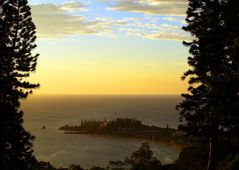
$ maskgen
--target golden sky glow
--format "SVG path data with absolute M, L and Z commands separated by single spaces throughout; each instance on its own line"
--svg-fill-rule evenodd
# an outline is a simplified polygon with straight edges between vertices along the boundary
M 134 0 L 125 2 L 117 0 L 102 0 L 65 2 L 58 0 L 45 3 L 36 1 L 32 2 L 32 8 L 33 18 L 37 27 L 38 39 L 37 43 L 38 47 L 36 51 L 40 54 L 36 73 L 32 74 L 31 81 L 41 83 L 41 88 L 35 91 L 35 93 L 42 94 L 178 94 L 186 91 L 186 82 L 182 82 L 180 78 L 188 66 L 186 62 L 187 55 L 187 49 L 180 44 L 183 39 L 190 39 L 188 35 L 182 32 L 181 27 L 183 24 L 183 11 L 185 8 L 185 1 L 181 0 L 176 3 L 157 0 L 138 1 Z M 157 12 L 161 8 L 161 12 Z

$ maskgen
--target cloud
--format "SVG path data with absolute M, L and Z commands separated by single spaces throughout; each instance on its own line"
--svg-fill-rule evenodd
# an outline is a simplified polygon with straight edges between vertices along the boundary
M 68 11 L 73 11 L 77 10 L 80 11 L 78 10 L 83 11 L 87 11 L 86 7 L 85 9 L 85 4 L 84 3 L 76 2 L 72 2 L 70 3 L 66 3 L 61 5 L 61 9 Z
M 130 12 L 134 12 L 148 14 L 163 15 L 167 15 L 182 16 L 186 14 L 187 2 L 189 1 L 185 0 L 100 0 L 98 1 L 110 3 L 108 9 L 111 10 L 125 11 Z
M 190 35 L 191 34 L 186 33 L 182 30 L 180 26 L 168 24 L 169 23 L 162 23 L 164 24 L 160 24 L 156 30 L 151 32 L 152 33 L 147 33 L 143 34 L 144 39 L 145 38 L 152 39 L 161 39 L 172 40 L 181 41 L 186 40 L 190 40 L 192 39 Z
M 85 5 L 79 2 L 68 3 L 59 5 L 53 4 L 40 4 L 31 6 L 32 10 L 32 16 L 37 27 L 37 33 L 40 38 L 61 38 L 70 35 L 79 35 L 100 34 L 108 34 L 110 30 L 109 27 L 110 22 L 104 22 L 100 19 L 96 20 L 87 20 L 84 16 L 77 14 L 81 11 L 86 11 Z M 76 13 L 73 12 L 78 12 Z
M 172 33 L 158 32 L 160 33 L 150 34 L 146 34 L 142 37 L 149 39 L 159 39 L 172 40 L 181 41 L 192 40 L 192 38 L 186 35 L 181 34 L 177 33 Z
M 110 37 L 114 38 L 118 36 L 119 38 L 123 34 L 132 37 L 138 37 L 148 39 L 157 39 L 182 40 L 186 40 L 190 39 L 189 35 L 188 35 L 181 30 L 181 26 L 177 26 L 181 24 L 181 17 L 172 17 L 167 16 L 163 18 L 155 17 L 157 16 L 147 15 L 143 17 L 126 17 L 119 19 L 115 19 L 108 16 L 88 17 L 90 13 L 84 11 L 87 11 L 87 4 L 80 2 L 70 2 L 62 4 L 40 4 L 32 5 L 32 16 L 37 27 L 37 31 L 38 37 L 42 38 L 55 39 L 64 38 L 68 36 L 74 35 L 92 35 Z M 148 3 L 155 4 L 165 2 L 175 2 L 175 0 L 143 0 Z M 125 2 L 125 1 L 129 2 L 129 0 L 117 0 L 117 2 Z M 184 0 L 178 0 L 180 2 Z
M 186 40 L 190 40 L 191 38 L 189 34 L 184 32 L 181 28 L 181 26 L 171 24 L 163 22 L 156 18 L 148 17 L 144 18 L 126 18 L 120 21 L 128 23 L 122 26 L 118 26 L 117 29 L 125 33 L 129 36 L 135 36 L 147 39 L 151 39 L 153 40 L 160 39 L 175 40 L 179 41 Z

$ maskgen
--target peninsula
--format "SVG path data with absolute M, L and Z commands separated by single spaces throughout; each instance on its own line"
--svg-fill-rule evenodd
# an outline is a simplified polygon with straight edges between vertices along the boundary
M 66 125 L 59 128 L 59 130 L 63 130 L 65 134 L 86 134 L 105 135 L 119 137 L 134 138 L 160 142 L 171 145 L 178 145 L 179 147 L 185 144 L 185 139 L 180 133 L 177 129 L 167 127 L 163 128 L 155 126 L 151 126 L 143 124 L 140 120 L 136 120 L 135 118 L 130 119 L 128 118 L 117 118 L 110 121 L 83 120 L 81 121 L 80 125 L 73 125 L 75 126 Z

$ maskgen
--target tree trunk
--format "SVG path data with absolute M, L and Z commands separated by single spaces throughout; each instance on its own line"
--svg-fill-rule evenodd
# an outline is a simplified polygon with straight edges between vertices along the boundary
M 207 170 L 216 170 L 217 162 L 217 137 L 213 136 L 211 136 L 209 142 L 209 155 L 208 159 Z

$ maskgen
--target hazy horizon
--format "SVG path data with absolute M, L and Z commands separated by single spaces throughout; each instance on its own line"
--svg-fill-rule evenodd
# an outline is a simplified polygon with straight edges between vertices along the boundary
M 113 94 L 107 93 L 103 94 L 91 93 L 77 93 L 79 94 L 75 93 L 76 94 L 72 93 L 35 93 L 31 95 L 28 97 L 39 96 L 43 96 L 41 95 L 50 96 L 52 95 L 53 97 L 54 95 L 59 96 L 57 95 L 64 96 L 181 96 L 181 92 L 180 94 L 154 94 L 156 93 L 149 94 L 151 93 L 147 94 L 143 94 L 145 93 L 139 94 L 140 93 L 136 94 L 137 93 L 133 94 L 134 93 L 130 94 L 131 93 L 126 94 L 118 93 L 119 94 L 115 93 L 111 93 Z

